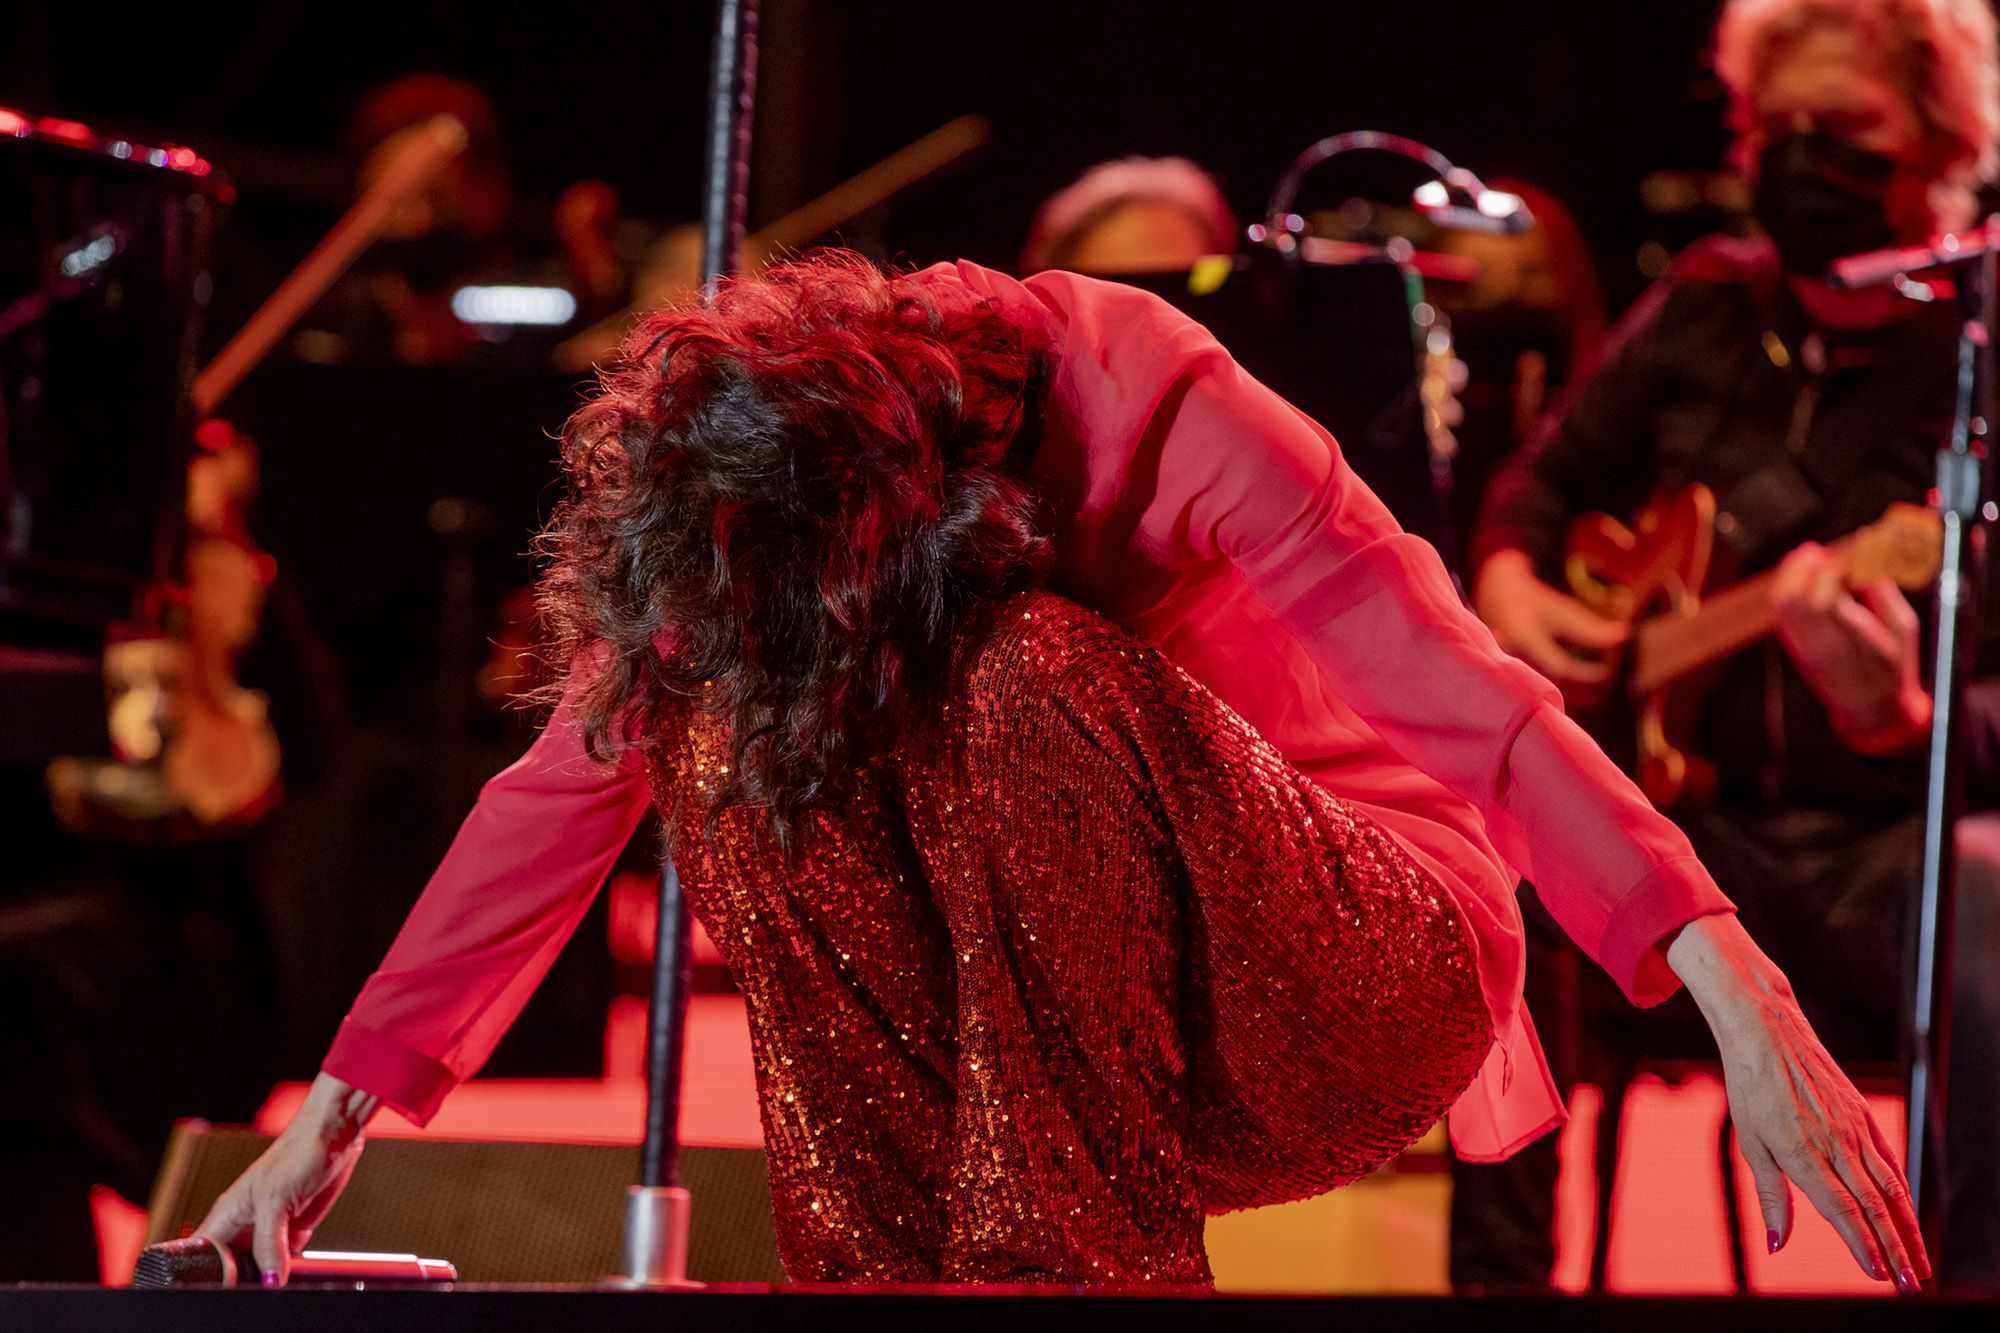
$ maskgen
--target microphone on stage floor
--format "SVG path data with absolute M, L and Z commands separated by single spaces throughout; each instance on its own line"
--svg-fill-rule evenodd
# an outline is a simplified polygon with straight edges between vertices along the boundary
M 208 1237 L 194 1236 L 147 1246 L 139 1256 L 130 1285 L 138 1289 L 183 1286 L 260 1286 L 262 1272 L 250 1252 L 226 1247 Z M 408 1254 L 308 1250 L 293 1259 L 290 1278 L 293 1283 L 328 1282 L 394 1284 L 424 1284 L 456 1281 L 456 1268 L 447 1261 Z

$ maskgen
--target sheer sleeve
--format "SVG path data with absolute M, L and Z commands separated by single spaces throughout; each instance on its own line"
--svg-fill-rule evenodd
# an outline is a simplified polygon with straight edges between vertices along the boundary
M 1641 1004 L 1663 1000 L 1678 984 L 1657 946 L 1665 935 L 1698 916 L 1732 909 L 1679 832 L 1563 713 L 1554 687 L 1500 650 L 1488 631 L 1461 602 L 1435 550 L 1400 527 L 1346 463 L 1330 435 L 1243 371 L 1205 330 L 1147 292 L 1054 272 L 1031 279 L 1026 288 L 1049 314 L 1055 410 L 1070 414 L 1090 450 L 1117 450 L 1138 510 L 1132 537 L 1150 559 L 1167 563 L 1226 558 L 1308 652 L 1329 684 L 1400 757 L 1477 806 L 1499 851 L 1516 872 L 1532 878 L 1564 929 Z
M 427 1121 L 449 1091 L 483 1064 L 567 942 L 651 799 L 637 755 L 629 751 L 619 763 L 602 765 L 587 757 L 567 696 L 522 758 L 489 781 L 378 970 L 363 987 L 323 1063 L 324 1071 L 377 1096 L 419 1124 Z

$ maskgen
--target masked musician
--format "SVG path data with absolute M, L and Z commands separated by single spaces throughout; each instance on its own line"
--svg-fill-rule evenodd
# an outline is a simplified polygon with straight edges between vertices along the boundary
M 1903 1187 L 1860 1103 L 1682 838 L 1563 715 L 1548 684 L 1498 651 L 1426 544 L 1401 532 L 1320 429 L 1246 376 L 1204 330 L 1145 292 L 1054 271 L 1020 283 L 964 262 L 897 277 L 838 254 L 809 259 L 647 322 L 566 437 L 571 495 L 548 533 L 545 599 L 570 648 L 565 697 L 529 753 L 488 786 L 383 966 L 363 990 L 298 1117 L 204 1221 L 204 1235 L 248 1243 L 275 1275 L 335 1198 L 380 1104 L 422 1120 L 484 1060 L 574 926 L 649 801 L 663 805 L 692 905 L 736 972 L 750 1006 L 782 1254 L 797 1279 L 1203 1282 L 1202 1212 L 1324 1190 L 1380 1160 L 1448 1105 L 1462 1151 L 1498 1157 L 1560 1118 L 1560 1106 L 1520 1007 L 1516 866 L 1547 878 L 1572 930 L 1641 999 L 1688 986 L 1715 1020 L 1742 1128 L 1784 1224 L 1782 1170 L 1840 1225 L 1862 1266 L 1913 1287 L 1928 1269 Z
M 1504 647 L 1561 687 L 1574 707 L 1595 708 L 1610 690 L 1629 631 L 1560 590 L 1566 527 L 1585 510 L 1628 515 L 1659 491 L 1703 482 L 1717 496 L 1716 544 L 1747 574 L 1771 567 L 1775 636 L 1733 657 L 1702 701 L 1696 748 L 1717 767 L 1713 802 L 1679 816 L 1696 850 L 1815 1015 L 1893 1051 L 1917 854 L 1930 700 L 1920 679 L 1920 614 L 1888 581 L 1848 587 L 1833 542 L 1880 517 L 1893 501 L 1923 503 L 1952 405 L 1956 305 L 1931 288 L 1838 290 L 1822 279 L 1833 259 L 1970 224 L 1976 190 L 1993 175 L 2000 126 L 1993 17 L 1984 0 L 1731 0 L 1717 30 L 1717 67 L 1732 96 L 1738 166 L 1751 178 L 1765 239 L 1697 243 L 1627 317 L 1598 367 L 1492 484 L 1474 545 L 1476 608 Z M 1972 818 L 1961 825 L 1955 1037 L 1951 1059 L 1944 1280 L 2000 1283 L 2000 1157 L 1991 1127 L 2000 1103 L 2000 822 Z M 1461 1172 L 1453 1264 L 1461 1287 L 1547 1284 L 1555 1156 L 1549 1144 L 1506 1165 Z

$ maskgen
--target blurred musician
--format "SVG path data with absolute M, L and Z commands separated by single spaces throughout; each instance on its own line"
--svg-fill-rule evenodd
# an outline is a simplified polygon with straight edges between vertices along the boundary
M 450 114 L 467 128 L 467 147 L 395 213 L 377 242 L 308 318 L 294 343 L 302 358 L 310 361 L 391 360 L 414 366 L 462 361 L 476 346 L 473 332 L 452 313 L 451 296 L 461 283 L 513 272 L 520 264 L 504 235 L 512 194 L 499 114 L 489 96 L 469 82 L 431 73 L 409 74 L 368 94 L 351 113 L 343 136 L 358 195 L 368 188 L 408 141 L 436 115 Z
M 1703 482 L 1718 496 L 1717 538 L 1747 573 L 1775 566 L 1775 637 L 1737 655 L 1703 701 L 1698 741 L 1720 776 L 1712 806 L 1677 816 L 1700 854 L 1821 1024 L 1871 1034 L 1886 1056 L 1903 992 L 1905 931 L 1918 850 L 1930 700 L 1920 684 L 1920 615 L 1887 581 L 1848 590 L 1831 543 L 1881 516 L 1891 501 L 1924 502 L 1940 434 L 1951 417 L 1955 303 L 1915 300 L 1886 287 L 1843 293 L 1819 280 L 1833 259 L 1971 223 L 1976 190 L 1993 176 L 2000 125 L 1993 17 L 1984 0 L 1732 0 L 1717 28 L 1717 69 L 1731 92 L 1737 165 L 1755 181 L 1756 212 L 1769 238 L 1745 243 L 1719 238 L 1693 246 L 1615 332 L 1604 360 L 1491 486 L 1475 546 L 1477 610 L 1507 648 L 1560 686 L 1574 708 L 1590 709 L 1607 695 L 1628 631 L 1559 589 L 1566 525 L 1584 510 L 1628 515 L 1657 491 Z M 1943 1278 L 1948 1283 L 2000 1284 L 2000 927 L 2000 820 L 1971 818 L 1961 825 Z M 1453 1275 L 1461 1287 L 1547 1284 L 1555 1152 L 1545 1144 L 1505 1167 L 1469 1168 L 1460 1178 Z
M 562 289 L 575 300 L 570 326 L 590 321 L 626 303 L 645 230 L 620 217 L 618 196 L 603 181 L 581 180 L 566 188 L 543 223 L 524 228 L 507 160 L 503 121 L 492 99 L 473 83 L 433 73 L 412 73 L 370 92 L 353 108 L 343 136 L 357 197 L 368 189 L 435 116 L 451 115 L 466 127 L 466 148 L 392 214 L 382 236 L 304 321 L 292 345 L 301 359 L 319 363 L 391 361 L 410 366 L 458 365 L 480 352 L 487 331 L 454 309 L 454 295 L 468 285 L 527 285 Z M 525 354 L 524 367 L 546 357 L 546 347 Z
M 1135 156 L 1099 164 L 1044 202 L 1036 212 L 1020 263 L 1024 274 L 1052 268 L 1107 276 L 1185 271 L 1204 255 L 1233 254 L 1237 247 L 1237 223 L 1214 177 L 1185 157 L 1148 158 Z
M 114 760 L 58 758 L 47 767 L 45 803 L 0 771 L 11 827 L 9 872 L 0 893 L 0 1003 L 31 1018 L 0 1034 L 0 1063 L 35 1074 L 11 1080 L 0 1102 L 0 1189 L 12 1203 L 0 1221 L 0 1279 L 96 1280 L 97 1264 L 89 1201 L 93 1183 L 142 1200 L 177 1118 L 245 1119 L 268 1089 L 297 1018 L 300 959 L 296 922 L 315 909 L 272 872 L 275 849 L 301 833 L 291 818 L 302 795 L 311 800 L 337 748 L 344 710 L 337 673 L 292 584 L 257 546 L 250 521 L 258 471 L 256 444 L 219 419 L 205 423 L 188 470 L 185 605 L 170 635 L 119 640 L 106 655 Z

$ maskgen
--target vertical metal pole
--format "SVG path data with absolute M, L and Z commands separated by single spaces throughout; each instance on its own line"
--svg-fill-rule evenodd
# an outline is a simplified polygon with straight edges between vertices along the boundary
M 685 1286 L 690 1199 L 678 1181 L 680 1090 L 690 972 L 687 911 L 672 858 L 663 844 L 660 872 L 654 982 L 649 1013 L 647 1114 L 639 1183 L 628 1191 L 625 1237 L 625 1279 L 651 1286 Z M 703 270 L 708 292 L 713 293 L 717 280 L 733 271 L 745 236 L 757 46 L 758 0 L 719 0 L 712 58 L 703 189 Z
M 1918 888 L 1916 944 L 1909 1039 L 1909 1079 L 1907 1109 L 1907 1173 L 1927 1248 L 1937 1257 L 1944 1241 L 1945 1115 L 1949 1047 L 1954 876 L 1953 836 L 1961 805 L 1960 694 L 1966 674 L 1983 559 L 1984 542 L 1973 543 L 1974 527 L 1983 519 L 1985 441 L 1992 427 L 1995 264 L 1992 243 L 2000 232 L 2000 221 L 1990 217 L 1985 224 L 1987 248 L 1976 269 L 1966 274 L 1953 431 L 1937 455 L 1937 486 L 1943 541 L 1936 605 L 1935 656 L 1932 688 L 1934 712 L 1927 777 L 1922 873 Z
M 673 1187 L 679 1184 L 679 1150 L 678 1131 L 687 1003 L 691 974 L 688 915 L 673 861 L 663 844 L 659 880 L 659 911 L 653 991 L 649 1011 L 647 1072 L 648 1094 L 640 1180 L 642 1187 Z
M 688 947 L 688 918 L 677 875 L 663 837 L 653 986 L 649 1010 L 647 1062 L 647 1105 L 639 1182 L 627 1190 L 624 1237 L 624 1279 L 631 1284 L 653 1287 L 688 1287 L 687 1264 L 692 1198 L 679 1182 L 679 1111 L 691 962 Z
M 759 0 L 720 0 L 711 72 L 702 203 L 703 275 L 710 291 L 717 280 L 735 271 L 745 235 L 755 97 Z

